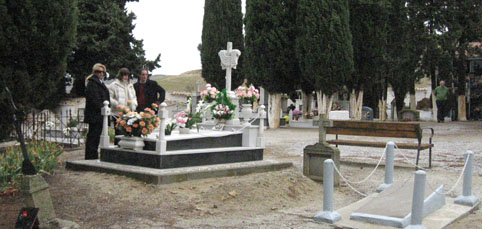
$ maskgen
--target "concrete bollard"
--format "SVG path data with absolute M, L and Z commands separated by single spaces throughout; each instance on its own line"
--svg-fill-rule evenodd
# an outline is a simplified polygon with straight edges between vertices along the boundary
M 166 121 L 166 120 L 168 116 L 168 112 L 166 108 L 167 106 L 167 104 L 163 102 L 162 104 L 161 102 L 160 108 L 158 112 L 158 116 L 160 119 L 159 134 L 159 138 L 156 142 L 156 152 L 158 152 L 160 154 L 166 153 L 167 143 L 165 135 Z
M 323 211 L 321 211 L 313 218 L 317 222 L 323 222 L 332 224 L 337 221 L 341 219 L 340 214 L 333 210 L 333 206 L 334 178 L 334 163 L 332 159 L 326 159 L 323 164 Z
M 466 151 L 464 154 L 464 158 L 465 158 L 464 162 L 467 161 L 467 163 L 463 176 L 464 176 L 463 183 L 463 188 L 462 195 L 460 195 L 456 198 L 454 202 L 457 204 L 465 205 L 470 206 L 475 206 L 478 202 L 478 198 L 473 195 L 472 194 L 472 177 L 473 169 L 474 153 L 471 151 Z
M 394 163 L 394 149 L 395 145 L 394 142 L 390 141 L 388 142 L 387 142 L 385 154 L 386 159 L 385 166 L 385 177 L 384 184 L 382 184 L 378 187 L 376 191 L 380 192 L 391 186 L 393 183 Z
M 264 105 L 260 105 L 258 109 L 259 121 L 259 128 L 257 140 L 257 147 L 265 147 L 264 134 L 264 121 L 266 114 Z
M 415 178 L 413 194 L 412 202 L 411 219 L 410 225 L 407 226 L 406 229 L 421 229 L 425 228 L 422 224 L 423 218 L 424 198 L 426 178 L 426 172 L 422 170 L 418 170 L 415 174 Z
M 111 110 L 109 106 L 109 101 L 105 101 L 103 102 L 104 106 L 101 110 L 101 114 L 103 115 L 103 125 L 102 132 L 100 138 L 100 147 L 109 147 L 110 143 L 110 139 L 108 133 L 108 117 L 110 116 L 111 112 Z

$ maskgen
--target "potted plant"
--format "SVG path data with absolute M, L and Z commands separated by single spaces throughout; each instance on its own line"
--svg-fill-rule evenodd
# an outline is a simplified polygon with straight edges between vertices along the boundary
M 302 114 L 303 113 L 299 110 L 295 110 L 297 109 L 293 110 L 293 113 L 292 113 L 295 120 L 299 120 L 299 118 Z
M 216 87 L 212 87 L 211 84 L 206 84 L 206 89 L 202 91 L 201 90 L 200 96 L 204 102 L 205 101 L 206 103 L 210 103 L 216 100 L 217 96 L 219 92 Z
M 240 86 L 235 90 L 235 94 L 240 100 L 240 104 L 252 104 L 260 98 L 259 90 L 257 89 L 252 85 L 250 87 Z
M 202 112 L 203 112 L 201 108 L 203 106 L 203 102 L 201 100 L 198 104 L 194 112 L 192 110 L 192 104 L 191 106 L 192 101 L 193 100 L 189 99 L 187 105 L 186 111 L 182 111 L 178 113 L 175 116 L 175 120 L 178 127 L 179 125 L 179 131 L 181 134 L 185 134 L 189 133 L 189 130 L 193 128 L 195 124 L 202 121 Z

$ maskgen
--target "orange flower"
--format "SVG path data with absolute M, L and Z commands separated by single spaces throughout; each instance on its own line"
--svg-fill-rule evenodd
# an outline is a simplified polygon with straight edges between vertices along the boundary
M 148 130 L 145 128 L 142 129 L 142 134 L 147 134 Z
M 135 122 L 132 126 L 135 128 L 137 128 L 139 125 L 136 123 Z
M 149 130 L 153 130 L 154 128 L 155 127 L 151 124 L 148 125 Z
M 126 125 L 126 121 L 124 120 L 122 120 L 121 123 L 121 125 L 124 125 L 122 126 Z
M 119 105 L 118 104 L 116 108 L 119 109 L 122 107 Z
M 155 111 L 151 110 L 149 111 L 153 116 L 155 113 Z
M 120 116 L 124 115 L 123 114 L 123 112 L 121 111 L 117 114 Z
M 157 108 L 158 106 L 158 104 L 154 103 L 153 102 L 152 107 Z
M 130 132 L 128 133 L 132 132 L 132 128 L 130 127 L 126 127 L 126 132 Z
M 120 119 L 119 117 L 116 122 L 118 123 L 122 121 L 121 117 Z
M 140 121 L 140 124 L 139 122 L 140 126 L 144 127 L 146 125 L 144 121 Z

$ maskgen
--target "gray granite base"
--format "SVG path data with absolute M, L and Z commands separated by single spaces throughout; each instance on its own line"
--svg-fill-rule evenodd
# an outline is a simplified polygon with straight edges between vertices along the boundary
M 138 151 L 116 148 L 101 148 L 100 161 L 127 165 L 140 166 L 144 167 L 162 169 L 195 166 L 231 163 L 253 161 L 263 160 L 263 148 L 257 147 L 231 147 L 227 148 L 218 148 L 202 149 L 188 150 L 168 151 L 164 154 L 161 155 L 154 151 Z
M 205 148 L 220 148 L 229 147 L 242 146 L 242 133 L 230 133 L 223 136 L 206 136 L 193 138 L 183 139 L 167 139 L 167 145 L 166 147 L 167 151 L 179 150 L 183 150 Z M 144 150 L 150 150 L 154 151 L 156 147 L 156 139 L 145 138 L 144 143 L 145 143 Z

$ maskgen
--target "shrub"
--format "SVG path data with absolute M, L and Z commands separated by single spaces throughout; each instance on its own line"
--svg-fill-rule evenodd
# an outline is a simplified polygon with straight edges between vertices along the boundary
M 54 169 L 60 161 L 59 158 L 63 151 L 63 147 L 55 143 L 43 141 L 35 141 L 29 143 L 27 146 L 27 151 L 32 162 L 38 172 L 51 175 Z M 0 192 L 10 189 L 18 187 L 19 178 L 21 177 L 21 167 L 23 159 L 22 152 L 20 147 L 12 147 L 0 155 Z

